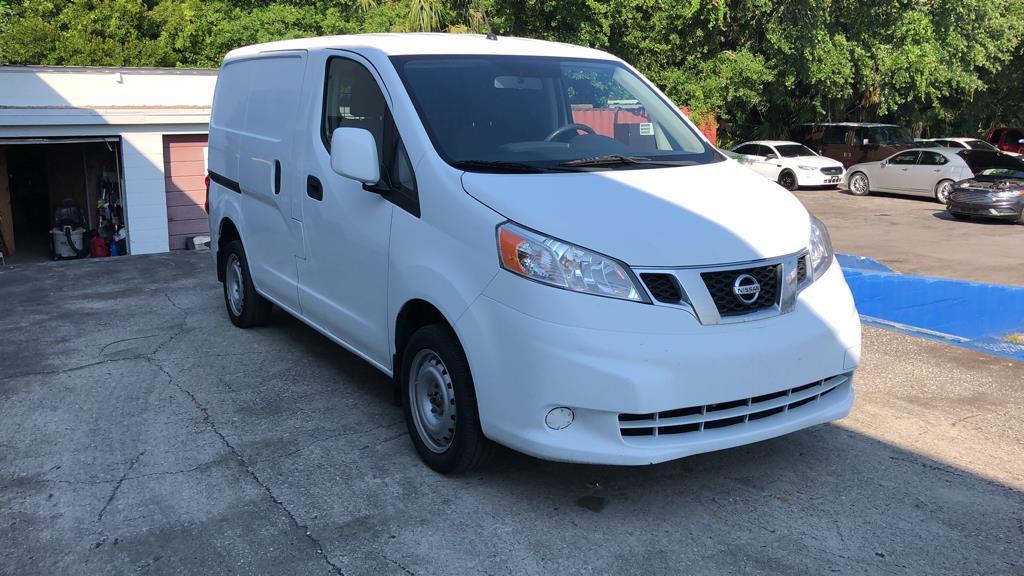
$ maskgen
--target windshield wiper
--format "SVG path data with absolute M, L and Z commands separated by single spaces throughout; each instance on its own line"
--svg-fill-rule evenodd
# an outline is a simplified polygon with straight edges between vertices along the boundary
M 561 163 L 558 166 L 569 167 L 597 167 L 623 165 L 623 166 L 634 165 L 677 166 L 691 165 L 695 163 L 691 161 L 682 161 L 656 160 L 648 157 L 638 156 L 628 156 L 617 154 L 612 154 L 574 160 Z
M 561 163 L 560 166 L 580 167 L 613 165 L 622 164 L 632 164 L 645 163 L 651 161 L 649 157 L 632 156 L 628 156 L 617 154 L 612 154 L 574 160 Z
M 463 160 L 450 163 L 457 168 L 469 171 L 504 173 L 541 173 L 549 171 L 541 167 L 523 163 L 500 161 L 478 160 Z

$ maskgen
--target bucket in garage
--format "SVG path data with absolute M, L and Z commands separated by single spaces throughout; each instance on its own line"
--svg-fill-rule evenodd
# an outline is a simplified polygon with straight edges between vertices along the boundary
M 86 249 L 83 242 L 84 228 L 72 228 L 68 234 L 62 229 L 54 228 L 51 231 L 51 239 L 55 258 L 77 258 Z M 68 245 L 69 238 L 73 245 Z

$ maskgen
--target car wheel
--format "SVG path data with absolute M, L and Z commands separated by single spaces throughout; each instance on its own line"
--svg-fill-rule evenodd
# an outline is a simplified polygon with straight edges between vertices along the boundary
M 864 196 L 870 194 L 870 185 L 868 177 L 863 172 L 857 172 L 850 176 L 848 188 L 851 194 L 858 196 Z
M 223 285 L 225 302 L 230 320 L 236 326 L 242 328 L 248 328 L 265 325 L 268 320 L 272 309 L 272 304 L 256 292 L 251 277 L 244 249 L 240 240 L 234 240 L 225 247 L 224 264 L 224 281 Z
M 949 180 L 941 180 L 936 186 L 934 193 L 935 199 L 940 203 L 944 205 L 948 203 L 950 193 L 953 191 L 954 185 L 953 181 Z
M 466 472 L 477 468 L 484 463 L 492 451 L 494 445 L 482 434 L 472 377 L 465 355 L 454 333 L 446 327 L 435 324 L 418 329 L 410 338 L 403 350 L 400 375 L 403 406 L 408 431 L 417 452 L 423 461 L 432 469 L 443 474 Z
M 795 190 L 798 186 L 798 182 L 794 173 L 789 170 L 785 170 L 778 176 L 778 183 L 784 188 L 788 190 Z

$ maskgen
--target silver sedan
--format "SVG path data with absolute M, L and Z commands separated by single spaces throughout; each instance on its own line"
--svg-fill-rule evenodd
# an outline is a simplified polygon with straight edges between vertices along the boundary
M 973 172 L 964 159 L 958 155 L 958 151 L 950 148 L 916 148 L 899 152 L 883 160 L 857 164 L 849 168 L 845 181 L 846 187 L 852 194 L 860 196 L 875 192 L 890 192 L 934 197 L 940 203 L 945 204 L 956 182 L 973 176 Z

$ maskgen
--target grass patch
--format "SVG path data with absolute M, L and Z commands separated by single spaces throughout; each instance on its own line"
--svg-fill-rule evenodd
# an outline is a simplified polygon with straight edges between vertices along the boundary
M 1024 345 L 1024 333 L 1015 333 L 1004 336 L 1004 340 L 1017 344 Z

